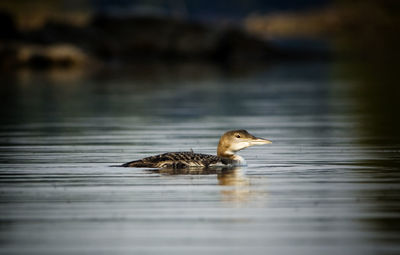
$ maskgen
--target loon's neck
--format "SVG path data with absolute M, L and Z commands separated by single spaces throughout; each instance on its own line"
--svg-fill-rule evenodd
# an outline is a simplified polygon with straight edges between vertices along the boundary
M 234 152 L 219 150 L 218 149 L 217 154 L 218 157 L 228 159 L 234 163 L 232 164 L 238 166 L 242 166 L 246 165 L 246 162 L 244 158 L 238 155 L 237 156 Z
M 234 162 L 234 165 L 239 166 L 243 166 L 247 165 L 247 164 L 244 158 L 240 156 L 235 154 L 233 158 Z

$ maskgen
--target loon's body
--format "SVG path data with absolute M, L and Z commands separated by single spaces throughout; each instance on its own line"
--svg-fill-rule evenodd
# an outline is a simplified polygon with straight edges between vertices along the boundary
M 139 167 L 162 168 L 181 168 L 196 167 L 206 168 L 219 165 L 223 166 L 232 163 L 228 160 L 214 155 L 204 154 L 189 152 L 171 152 L 162 154 L 148 157 L 138 160 L 126 163 L 121 166 L 128 167 Z
M 217 150 L 217 156 L 213 155 L 188 152 L 172 152 L 144 158 L 139 160 L 128 162 L 122 165 L 124 167 L 135 167 L 158 168 L 193 168 L 191 167 L 199 168 L 224 167 L 244 165 L 245 163 L 244 159 L 235 153 L 240 150 L 251 146 L 271 143 L 271 141 L 261 138 L 254 137 L 245 130 L 232 130 L 234 131 L 229 131 L 222 135 L 219 142 Z

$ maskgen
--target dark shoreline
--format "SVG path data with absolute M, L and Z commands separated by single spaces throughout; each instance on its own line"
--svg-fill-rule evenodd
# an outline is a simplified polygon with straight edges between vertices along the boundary
M 266 40 L 250 34 L 238 26 L 217 26 L 168 17 L 132 16 L 116 16 L 101 14 L 94 15 L 88 25 L 80 26 L 52 21 L 48 21 L 42 27 L 29 31 L 18 31 L 11 15 L 3 12 L 0 16 L 3 21 L 3 33 L 0 38 L 0 70 L 6 71 L 24 68 L 39 69 L 79 67 L 108 66 L 118 64 L 123 65 L 132 63 L 149 62 L 159 62 L 168 64 L 168 62 L 208 62 L 223 66 L 232 66 L 252 64 L 263 64 L 281 60 L 314 59 L 328 58 L 329 53 L 311 49 L 293 49 L 281 47 Z

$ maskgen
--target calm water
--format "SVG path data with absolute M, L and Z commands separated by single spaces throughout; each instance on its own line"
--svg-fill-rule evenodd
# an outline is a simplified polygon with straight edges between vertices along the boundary
M 85 74 L 78 72 L 22 73 L 15 77 L 3 77 L 1 82 L 0 175 L 0 253 L 6 254 L 189 254 L 398 254 L 400 250 L 400 147 L 397 100 L 397 90 L 387 90 L 367 73 L 335 63 L 291 63 L 260 68 L 253 72 L 230 72 L 205 65 L 135 67 L 128 73 Z M 274 144 L 249 148 L 240 153 L 247 161 L 248 167 L 222 172 L 202 172 L 178 173 L 150 171 L 145 169 L 108 167 L 112 165 L 167 151 L 193 150 L 200 153 L 215 153 L 219 136 L 227 130 L 245 128 L 255 135 L 271 139 Z

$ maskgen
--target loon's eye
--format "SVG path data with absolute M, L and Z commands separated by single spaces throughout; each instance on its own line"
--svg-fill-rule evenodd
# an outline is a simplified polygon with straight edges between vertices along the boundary
M 236 138 L 239 138 L 242 137 L 238 134 L 235 135 Z

